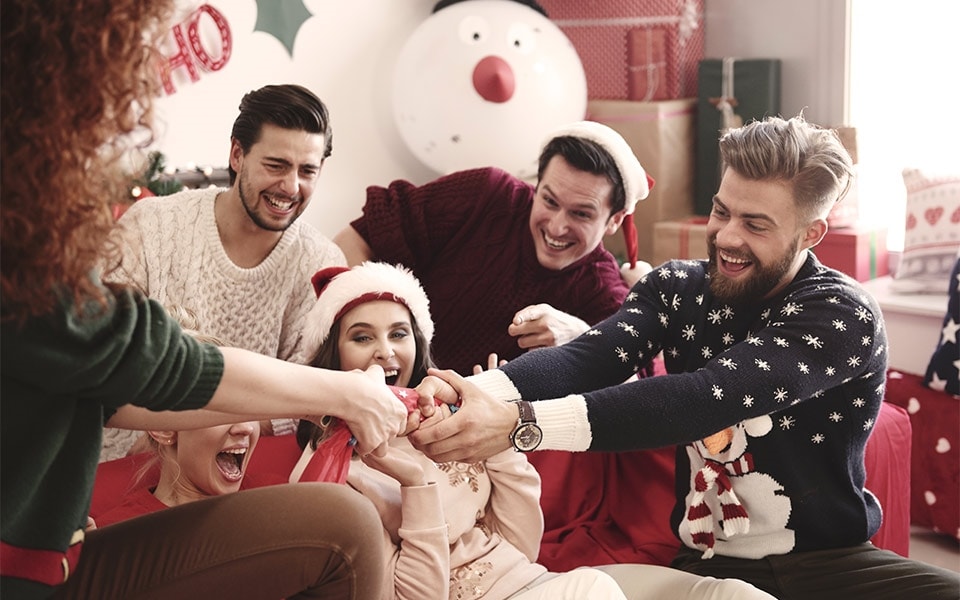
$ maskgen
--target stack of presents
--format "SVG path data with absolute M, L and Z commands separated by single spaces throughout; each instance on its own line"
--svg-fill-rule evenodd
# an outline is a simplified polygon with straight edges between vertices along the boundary
M 561 0 L 540 0 L 540 4 L 576 47 L 586 72 L 589 100 L 587 118 L 607 124 L 621 133 L 657 183 L 648 198 L 638 204 L 634 217 L 638 233 L 638 256 L 655 266 L 670 258 L 706 258 L 705 223 L 718 182 L 716 145 L 722 125 L 780 113 L 780 60 L 704 59 L 704 0 L 607 0 L 603 2 L 565 2 Z M 542 504 L 546 528 L 539 560 L 553 570 L 563 570 L 582 565 L 621 562 L 668 564 L 679 544 L 668 523 L 674 500 L 673 447 L 626 453 L 531 453 L 530 460 L 543 478 Z M 909 540 L 910 466 L 910 421 L 906 412 L 885 402 L 867 450 L 867 484 L 884 506 L 884 525 L 873 539 L 874 544 L 907 556 Z M 821 261 L 863 281 L 887 273 L 885 231 L 857 226 L 857 197 L 854 189 L 831 216 L 831 231 L 816 250 Z M 626 255 L 621 235 L 605 238 L 607 248 L 622 259 Z M 842 129 L 852 154 L 856 157 L 854 130 Z
M 704 0 L 611 0 L 600 3 L 566 2 L 559 0 L 541 0 L 541 4 L 576 47 L 586 72 L 589 100 L 587 118 L 612 126 L 624 136 L 656 183 L 648 199 L 638 204 L 634 217 L 639 237 L 638 256 L 655 266 L 671 258 L 706 258 L 705 225 L 719 181 L 717 141 L 722 129 L 780 113 L 781 60 L 775 58 L 763 59 L 704 58 Z M 858 224 L 858 190 L 854 187 L 830 215 L 830 232 L 814 250 L 820 261 L 861 281 L 887 275 L 886 229 Z M 856 131 L 848 126 L 836 128 L 856 162 Z M 605 239 L 606 247 L 617 256 L 626 256 L 622 240 L 616 234 Z

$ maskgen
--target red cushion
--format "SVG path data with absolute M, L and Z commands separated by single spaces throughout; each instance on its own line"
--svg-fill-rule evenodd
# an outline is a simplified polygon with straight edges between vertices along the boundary
M 925 387 L 922 376 L 892 370 L 888 370 L 885 401 L 906 409 L 912 426 L 911 494 L 910 510 L 911 522 L 916 525 L 928 527 L 960 540 L 960 429 L 960 397 Z

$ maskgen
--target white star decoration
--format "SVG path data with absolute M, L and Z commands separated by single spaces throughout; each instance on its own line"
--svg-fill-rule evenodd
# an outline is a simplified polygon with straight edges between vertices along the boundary
M 716 324 L 720 322 L 722 318 L 718 310 L 712 310 L 708 315 L 708 320 L 712 323 Z
M 957 323 L 951 318 L 942 330 L 941 342 L 939 343 L 942 345 L 949 343 L 957 344 L 957 334 L 960 329 L 960 324 Z
M 669 324 L 669 316 L 664 313 L 658 313 L 658 318 L 660 322 L 663 327 L 667 327 Z
M 825 373 L 827 376 L 831 376 L 835 375 L 836 371 L 835 367 L 830 366 L 825 368 Z
M 686 340 L 691 340 L 695 338 L 696 334 L 696 328 L 692 325 L 688 325 L 683 328 L 682 335 Z
M 789 347 L 789 343 L 783 338 L 779 337 L 775 337 L 774 342 L 779 346 L 784 348 Z
M 944 392 L 946 388 L 947 380 L 941 379 L 935 371 L 932 374 L 931 381 L 927 384 L 931 389 L 939 391 Z
M 837 319 L 832 322 L 832 323 L 835 329 L 839 331 L 844 331 L 846 330 L 846 326 L 844 322 L 838 319 Z
M 729 346 L 733 344 L 735 340 L 734 336 L 731 333 L 727 332 L 722 336 L 722 340 L 724 344 Z
M 629 357 L 627 352 L 621 347 L 616 347 L 615 351 L 617 355 L 623 363 L 628 362 Z
M 864 407 L 866 405 L 866 401 L 863 398 L 859 397 L 854 399 L 853 399 L 852 403 L 855 407 L 860 408 Z
M 805 334 L 802 339 L 810 346 L 819 349 L 823 347 L 823 343 L 819 339 L 819 338 L 810 334 Z
M 792 302 L 787 302 L 781 310 L 781 314 L 789 316 L 799 314 L 803 309 L 801 305 L 796 304 Z
M 712 350 L 708 347 L 703 347 L 701 351 L 702 356 L 707 359 L 711 358 L 713 354 Z
M 809 374 L 809 366 L 802 362 L 799 362 L 797 366 L 800 372 L 805 374 Z
M 631 334 L 632 337 L 639 337 L 639 334 L 635 328 L 635 327 L 627 323 L 621 321 L 616 324 L 626 332 Z
M 754 398 L 750 395 L 746 395 L 743 399 L 743 405 L 746 407 L 750 407 L 752 406 L 754 402 Z
M 727 357 L 722 357 L 718 360 L 719 364 L 720 364 L 726 367 L 730 370 L 736 370 L 737 366 L 735 362 L 731 359 Z
M 764 341 L 760 338 L 751 334 L 747 336 L 746 342 L 755 346 L 762 346 Z
M 812 436 L 811 441 L 816 444 L 820 444 L 821 443 L 825 440 L 825 436 L 821 433 L 817 433 Z
M 840 413 L 836 412 L 834 412 L 830 414 L 828 418 L 832 421 L 838 424 L 841 420 L 842 422 L 843 417 Z
M 868 431 L 872 428 L 874 424 L 874 420 L 873 419 L 869 419 L 865 421 L 864 422 L 863 429 L 864 431 Z
M 778 388 L 774 393 L 774 397 L 778 402 L 782 402 L 786 399 L 787 395 L 787 391 L 782 388 Z
M 755 358 L 756 365 L 761 369 L 766 371 L 770 371 L 771 370 L 769 365 L 767 362 L 757 358 L 756 360 Z
M 722 400 L 723 396 L 723 392 L 721 388 L 719 386 L 715 385 L 712 388 L 712 393 L 715 399 L 720 400 Z
M 784 430 L 788 430 L 794 425 L 795 421 L 793 417 L 787 416 L 781 416 L 779 423 L 780 427 Z

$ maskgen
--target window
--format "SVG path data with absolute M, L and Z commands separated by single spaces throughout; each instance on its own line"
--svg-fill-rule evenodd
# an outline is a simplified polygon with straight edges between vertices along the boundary
M 953 0 L 917 0 L 894 4 L 872 0 L 851 0 L 849 107 L 850 123 L 857 127 L 859 160 L 860 208 L 861 220 L 875 224 L 883 222 L 889 227 L 888 244 L 891 250 L 901 250 L 903 245 L 905 198 L 901 172 L 906 166 L 960 172 L 960 63 L 960 3 Z

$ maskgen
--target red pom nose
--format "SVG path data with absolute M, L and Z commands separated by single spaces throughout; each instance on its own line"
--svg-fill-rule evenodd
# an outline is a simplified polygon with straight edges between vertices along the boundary
M 496 56 L 487 56 L 478 63 L 473 72 L 473 85 L 481 97 L 490 102 L 501 103 L 508 101 L 515 91 L 516 83 L 513 71 L 507 62 Z

